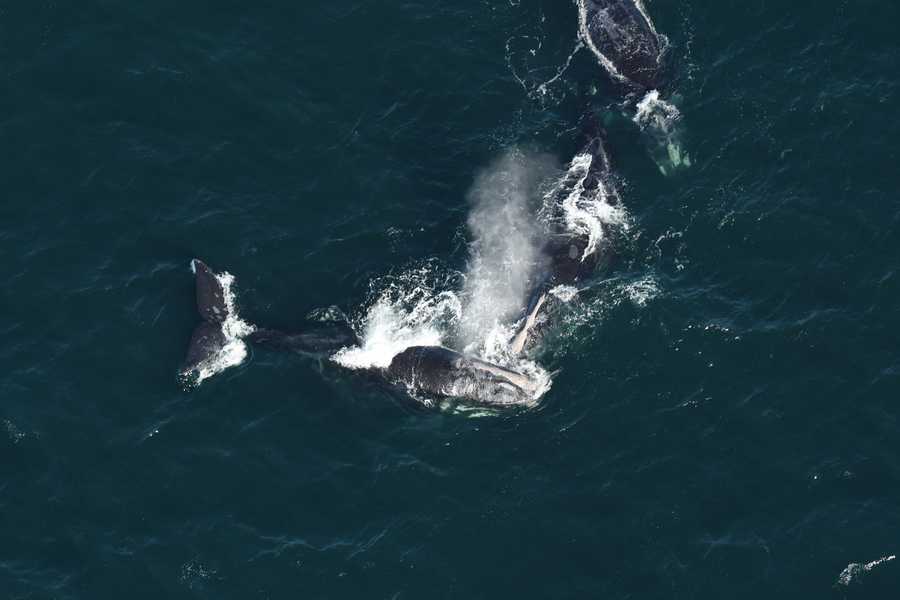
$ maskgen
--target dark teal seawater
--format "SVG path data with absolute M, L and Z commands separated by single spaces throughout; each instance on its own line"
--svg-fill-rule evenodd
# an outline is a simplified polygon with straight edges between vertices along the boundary
M 577 149 L 575 123 L 591 87 L 594 107 L 610 106 L 609 82 L 586 51 L 541 95 L 535 88 L 555 75 L 576 44 L 576 8 L 566 1 L 143 2 L 116 0 L 18 2 L 0 5 L 0 597 L 38 599 L 279 598 L 896 598 L 900 592 L 900 560 L 883 563 L 840 585 L 842 570 L 900 552 L 900 198 L 898 194 L 900 5 L 892 2 L 712 2 L 655 0 L 648 9 L 672 42 L 673 86 L 693 167 L 665 178 L 650 158 L 646 137 L 614 108 L 608 112 L 610 147 L 634 226 L 610 275 L 628 281 L 651 277 L 660 291 L 644 305 L 611 300 L 595 319 L 545 351 L 546 366 L 561 371 L 539 410 L 481 418 L 414 409 L 366 381 L 295 357 L 262 353 L 193 391 L 183 391 L 175 376 L 196 318 L 188 262 L 195 255 L 237 275 L 246 318 L 289 327 L 312 309 L 335 304 L 355 315 L 371 300 L 370 281 L 427 259 L 458 269 L 467 261 L 467 194 L 477 173 L 511 145 L 528 145 L 567 161 Z

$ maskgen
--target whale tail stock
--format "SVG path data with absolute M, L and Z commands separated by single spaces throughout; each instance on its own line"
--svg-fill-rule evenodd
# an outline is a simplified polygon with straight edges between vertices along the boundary
M 300 332 L 288 333 L 270 329 L 255 329 L 246 339 L 255 345 L 275 350 L 317 355 L 330 354 L 346 347 L 357 345 L 359 340 L 355 333 L 348 324 L 338 321 L 326 321 L 313 323 L 304 331 Z
M 216 274 L 203 260 L 195 259 L 190 262 L 195 278 L 195 293 L 197 310 L 201 320 L 194 330 L 182 369 L 184 375 L 199 373 L 210 365 L 217 363 L 226 352 L 229 344 L 241 344 L 243 340 L 269 349 L 317 355 L 330 354 L 344 347 L 356 344 L 359 340 L 348 323 L 337 321 L 308 322 L 299 332 L 285 332 L 256 327 L 243 322 L 237 316 L 230 287 L 234 279 L 226 273 Z

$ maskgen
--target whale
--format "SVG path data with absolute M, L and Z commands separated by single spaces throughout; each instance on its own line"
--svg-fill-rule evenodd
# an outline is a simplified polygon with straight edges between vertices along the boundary
M 458 398 L 486 406 L 501 408 L 506 407 L 531 407 L 537 404 L 542 384 L 521 373 L 441 346 L 415 346 L 406 349 L 394 357 L 385 374 L 393 384 L 406 387 L 413 394 L 424 393 L 439 398 Z
M 601 225 L 600 239 L 592 239 L 591 232 L 572 227 L 565 218 L 566 208 L 582 202 L 591 203 L 599 200 L 614 207 L 621 204 L 621 197 L 613 172 L 605 141 L 605 133 L 589 115 L 586 119 L 585 136 L 586 142 L 569 164 L 566 174 L 550 198 L 548 217 L 550 229 L 542 246 L 537 275 L 518 329 L 510 344 L 512 354 L 519 354 L 535 346 L 547 331 L 552 316 L 564 303 L 552 292 L 561 286 L 574 288 L 590 278 L 602 267 L 608 266 L 613 256 L 610 237 L 605 230 L 606 225 Z
M 667 42 L 666 38 L 658 33 L 641 0 L 577 0 L 580 38 L 584 44 L 595 56 L 614 80 L 637 92 L 644 93 L 662 86 L 665 71 L 664 58 Z
M 490 407 L 529 407 L 535 405 L 542 389 L 540 383 L 526 375 L 499 365 L 440 346 L 412 346 L 397 354 L 386 369 L 369 368 L 363 371 L 377 377 L 394 389 L 401 389 L 412 396 L 432 402 L 437 399 L 452 398 Z M 195 259 L 190 264 L 195 275 L 196 305 L 200 320 L 192 334 L 187 353 L 180 370 L 181 376 L 187 379 L 218 360 L 234 340 L 234 333 L 229 331 L 229 321 L 236 318 L 224 282 L 228 281 L 224 275 L 214 272 L 203 260 Z M 308 322 L 297 331 L 289 332 L 248 325 L 241 333 L 241 339 L 264 349 L 290 352 L 321 358 L 331 356 L 340 349 L 358 345 L 360 341 L 350 325 L 343 321 L 327 320 Z

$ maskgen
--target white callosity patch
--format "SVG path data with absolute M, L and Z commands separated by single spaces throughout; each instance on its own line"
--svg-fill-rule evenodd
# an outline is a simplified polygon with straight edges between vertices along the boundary
M 839 576 L 838 581 L 839 585 L 848 586 L 855 579 L 859 576 L 864 574 L 885 563 L 892 561 L 896 559 L 896 555 L 889 555 L 865 564 L 857 563 L 851 563 L 843 570 Z
M 234 276 L 226 271 L 215 276 L 222 288 L 224 296 L 226 315 L 221 327 L 225 342 L 222 348 L 215 354 L 202 362 L 189 372 L 183 374 L 186 380 L 192 381 L 194 385 L 198 385 L 205 380 L 229 368 L 237 366 L 244 362 L 248 353 L 247 346 L 243 339 L 254 331 L 254 327 L 240 318 L 237 311 L 235 294 L 233 288 Z M 192 271 L 194 266 L 192 262 Z

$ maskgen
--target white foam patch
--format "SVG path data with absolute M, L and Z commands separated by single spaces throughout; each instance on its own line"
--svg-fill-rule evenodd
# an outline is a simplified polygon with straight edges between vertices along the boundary
M 361 327 L 361 346 L 339 350 L 331 359 L 349 369 L 387 368 L 396 355 L 413 346 L 443 346 L 448 326 L 458 322 L 462 311 L 461 303 L 458 296 L 451 291 L 435 292 L 424 280 L 428 273 L 420 270 L 405 275 L 381 293 L 363 317 Z
M 215 275 L 223 290 L 226 310 L 226 318 L 222 325 L 222 329 L 226 343 L 219 352 L 201 363 L 189 372 L 184 374 L 185 379 L 190 379 L 194 385 L 198 385 L 207 379 L 230 368 L 237 366 L 243 363 L 247 356 L 248 350 L 243 338 L 253 332 L 255 328 L 240 318 L 236 306 L 236 298 L 233 288 L 234 276 L 227 272 Z M 191 265 L 192 271 L 196 272 L 192 261 Z
M 886 563 L 896 559 L 896 555 L 888 555 L 871 562 L 863 564 L 857 563 L 851 563 L 840 573 L 838 580 L 838 584 L 845 586 L 849 586 L 855 579 Z
M 605 227 L 612 226 L 619 227 L 625 230 L 629 229 L 629 220 L 627 212 L 620 203 L 617 191 L 601 179 L 596 190 L 590 193 L 585 190 L 585 184 L 595 157 L 587 152 L 576 156 L 572 161 L 567 173 L 545 197 L 545 202 L 550 203 L 554 202 L 560 187 L 574 181 L 573 187 L 561 204 L 565 224 L 570 232 L 588 237 L 588 242 L 581 260 L 591 256 L 598 248 L 605 235 Z
M 660 35 L 657 31 L 652 20 L 650 18 L 648 13 L 642 0 L 634 0 L 636 6 L 643 16 L 654 35 L 662 41 L 667 41 L 665 37 Z M 664 46 L 667 44 L 661 44 Z
M 565 285 L 560 285 L 552 288 L 550 292 L 552 295 L 563 302 L 568 303 L 575 299 L 578 295 L 579 291 L 577 287 Z
M 691 158 L 684 149 L 680 139 L 681 133 L 679 125 L 681 120 L 681 113 L 675 105 L 661 98 L 658 90 L 652 90 L 645 95 L 636 107 L 636 113 L 633 118 L 633 122 L 639 126 L 641 130 L 649 134 L 657 148 L 653 148 L 654 158 L 663 174 L 668 174 L 675 169 L 691 167 Z
M 620 73 L 612 61 L 600 51 L 594 43 L 592 39 L 588 25 L 588 15 L 585 0 L 577 0 L 579 12 L 579 34 L 583 42 L 597 58 L 600 63 L 607 71 L 611 76 L 620 81 L 625 82 L 629 80 L 621 73 Z
M 26 437 L 26 434 L 19 429 L 11 420 L 5 420 L 4 424 L 7 434 L 9 438 L 12 443 L 17 444 Z
M 662 123 L 666 126 L 673 124 L 681 117 L 680 111 L 673 105 L 661 99 L 658 90 L 650 90 L 638 103 L 636 107 L 636 113 L 633 119 L 635 123 L 642 127 L 651 126 L 656 120 Z
M 642 308 L 659 295 L 660 291 L 656 280 L 651 277 L 647 277 L 628 284 L 623 287 L 623 291 L 626 297 L 637 306 Z

